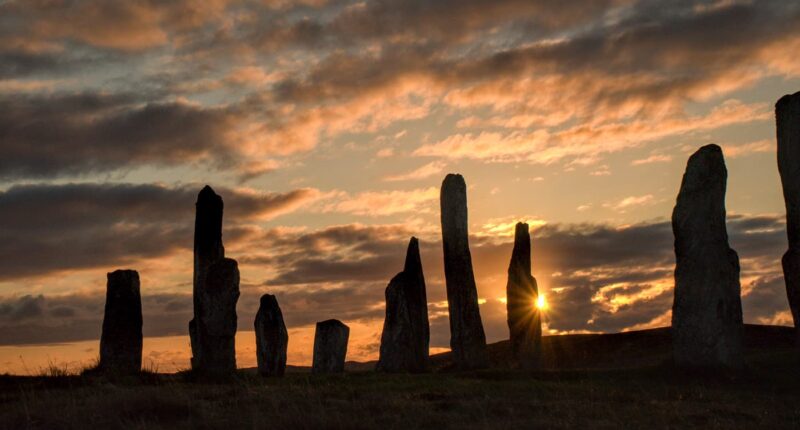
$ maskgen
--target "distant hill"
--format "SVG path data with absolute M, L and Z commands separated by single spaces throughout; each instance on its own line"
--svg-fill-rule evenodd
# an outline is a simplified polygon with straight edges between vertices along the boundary
M 658 365 L 671 360 L 671 331 L 669 327 L 608 334 L 580 334 L 543 336 L 543 356 L 541 365 L 544 370 L 574 369 L 614 369 L 644 367 Z M 794 347 L 794 331 L 792 327 L 745 324 L 744 332 L 745 352 L 748 355 Z M 487 345 L 493 368 L 510 368 L 510 342 L 505 340 Z M 452 364 L 450 351 L 430 356 L 433 369 L 440 370 L 449 368 Z M 346 371 L 369 371 L 374 369 L 376 361 L 364 362 L 350 362 L 346 363 Z M 309 367 L 290 366 L 288 371 L 307 372 Z

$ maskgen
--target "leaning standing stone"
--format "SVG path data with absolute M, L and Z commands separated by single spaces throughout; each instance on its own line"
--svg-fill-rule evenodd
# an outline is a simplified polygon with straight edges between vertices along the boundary
M 203 295 L 202 289 L 205 284 L 205 278 L 210 266 L 224 258 L 224 248 L 222 242 L 222 231 L 223 203 L 222 198 L 207 184 L 200 192 L 197 199 L 194 238 L 193 304 L 193 318 L 189 324 L 190 341 L 192 348 L 192 367 L 196 361 L 201 361 L 199 345 L 197 337 L 197 318 L 202 306 L 201 302 Z
M 476 369 L 489 367 L 485 336 L 480 315 L 476 285 L 474 277 L 468 239 L 467 199 L 465 181 L 461 175 L 448 174 L 442 184 L 440 199 L 445 273 L 451 336 L 451 347 L 456 368 L 465 369 Z
M 509 328 L 512 352 L 517 363 L 524 368 L 537 367 L 541 346 L 541 338 L 542 334 L 540 312 L 536 305 L 538 297 L 538 288 L 536 280 L 531 274 L 531 249 L 529 229 L 528 224 L 518 223 L 515 228 L 515 240 L 511 259 L 508 270 L 507 295 L 507 320 Z
M 380 354 L 376 369 L 385 372 L 423 372 L 427 370 L 429 358 L 429 324 L 427 308 L 426 289 L 417 239 L 412 237 L 408 246 L 404 270 L 395 276 L 390 282 L 385 291 L 386 305 L 386 313 L 380 345 Z
M 131 373 L 139 372 L 141 368 L 143 340 L 142 331 L 142 310 L 140 294 L 140 282 L 138 273 L 133 270 L 117 270 L 107 274 L 107 291 L 104 316 L 100 346 L 100 357 L 99 368 L 103 370 L 109 370 L 114 372 Z
M 316 323 L 316 329 L 313 350 L 313 356 L 312 373 L 340 373 L 344 371 L 344 366 L 349 336 L 349 327 L 338 320 L 332 319 Z
M 676 259 L 674 301 L 672 313 L 673 352 L 676 365 L 699 367 L 720 367 L 737 368 L 743 366 L 742 347 L 742 309 L 741 305 L 738 254 L 729 247 L 726 226 L 725 198 L 727 173 L 721 148 L 715 145 L 706 145 L 691 156 L 688 162 L 672 217 Z
M 782 260 L 787 295 L 796 331 L 800 341 L 800 92 L 782 97 L 777 103 L 775 109 L 777 132 L 778 163 L 786 209 L 786 219 L 789 247 Z
M 256 347 L 258 370 L 262 376 L 283 376 L 285 371 L 287 356 L 288 334 L 279 305 L 274 295 L 264 294 L 260 300 L 260 306 L 256 315 L 255 322 Z
M 194 369 L 203 373 L 227 373 L 232 372 L 236 369 L 235 348 L 234 343 L 237 325 L 236 305 L 240 294 L 239 289 L 239 272 L 236 260 L 225 258 L 209 266 L 201 288 L 201 305 L 197 316 L 196 337 L 198 344 L 199 355 L 194 363 Z

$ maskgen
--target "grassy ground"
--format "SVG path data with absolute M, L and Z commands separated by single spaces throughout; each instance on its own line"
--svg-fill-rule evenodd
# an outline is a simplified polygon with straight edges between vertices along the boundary
M 379 428 L 383 430 L 398 428 L 570 428 L 800 428 L 800 354 L 790 346 L 772 345 L 767 348 L 748 348 L 749 370 L 736 374 L 683 373 L 664 364 L 623 369 L 551 369 L 529 373 L 500 368 L 480 372 L 460 373 L 441 372 L 424 375 L 383 375 L 370 372 L 357 372 L 325 377 L 301 372 L 289 374 L 283 379 L 264 379 L 243 370 L 230 381 L 212 383 L 191 380 L 189 374 L 165 375 L 148 374 L 114 380 L 98 377 L 61 375 L 34 377 L 0 377 L 0 428 L 162 428 L 166 429 L 199 428 Z

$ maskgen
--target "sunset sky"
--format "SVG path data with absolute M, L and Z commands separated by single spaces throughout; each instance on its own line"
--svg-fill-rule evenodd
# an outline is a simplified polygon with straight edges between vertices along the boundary
M 507 338 L 504 295 L 515 222 L 526 221 L 532 225 L 533 273 L 549 302 L 545 333 L 612 332 L 669 325 L 674 258 L 669 220 L 688 155 L 712 141 L 723 147 L 729 172 L 727 202 L 730 245 L 740 253 L 744 322 L 791 325 L 780 264 L 786 246 L 783 202 L 777 169 L 773 107 L 779 96 L 800 91 L 800 2 L 781 0 L 519 0 L 196 0 L 156 1 L 0 0 L 0 372 L 25 373 L 50 363 L 84 363 L 97 356 L 107 273 L 118 268 L 138 269 L 142 283 L 146 361 L 166 370 L 188 368 L 194 202 L 201 187 L 209 183 L 225 201 L 223 238 L 227 256 L 239 261 L 241 284 L 237 346 L 240 367 L 255 366 L 253 322 L 260 294 L 276 294 L 290 331 L 289 364 L 310 364 L 314 322 L 336 317 L 352 327 L 348 360 L 376 359 L 384 312 L 383 293 L 390 278 L 402 269 L 408 237 L 419 236 L 428 290 L 432 352 L 450 346 L 439 221 L 439 187 L 446 173 L 461 172 L 467 180 L 471 245 L 484 326 L 490 343 Z

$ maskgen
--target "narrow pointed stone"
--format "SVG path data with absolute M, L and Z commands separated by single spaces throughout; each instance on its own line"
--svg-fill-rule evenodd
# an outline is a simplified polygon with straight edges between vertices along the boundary
M 507 318 L 513 355 L 517 363 L 524 368 L 532 368 L 537 366 L 541 349 L 541 339 L 542 333 L 540 312 L 536 305 L 538 297 L 538 286 L 536 280 L 531 274 L 531 248 L 529 228 L 528 224 L 518 223 L 515 228 L 515 239 L 510 263 L 508 268 L 507 295 Z
M 743 365 L 742 348 L 742 309 L 741 305 L 738 255 L 728 244 L 725 203 L 727 173 L 721 148 L 716 145 L 706 145 L 691 156 L 688 162 L 672 217 L 676 259 L 674 299 L 672 315 L 673 351 L 675 363 L 682 366 L 739 368 Z
M 288 334 L 278 302 L 274 295 L 264 294 L 260 300 L 260 306 L 257 312 L 255 320 L 256 349 L 258 370 L 262 376 L 284 376 L 287 358 Z
M 193 309 L 194 317 L 189 324 L 190 340 L 192 348 L 192 363 L 198 360 L 200 352 L 197 347 L 196 319 L 201 307 L 202 287 L 209 267 L 224 258 L 224 248 L 222 242 L 222 231 L 223 203 L 222 198 L 207 184 L 199 193 L 196 204 L 196 212 L 194 238 Z
M 138 273 L 133 270 L 118 270 L 107 274 L 107 289 L 104 318 L 100 343 L 100 354 L 99 369 L 125 373 L 135 373 L 141 371 L 143 342 L 142 329 L 142 310 L 140 292 L 140 282 Z
M 207 267 L 207 272 L 200 287 L 200 309 L 195 319 L 196 325 L 196 339 L 198 353 L 193 361 L 194 369 L 202 373 L 220 374 L 233 372 L 236 368 L 235 349 L 234 343 L 237 325 L 236 305 L 240 294 L 239 289 L 239 272 L 236 260 L 224 258 Z
M 777 136 L 777 153 L 778 163 L 786 209 L 786 220 L 787 232 L 789 247 L 782 260 L 787 296 L 799 342 L 800 340 L 800 92 L 790 95 L 786 95 L 777 102 L 775 109 Z
M 425 280 L 422 267 L 417 238 L 412 237 L 408 246 L 404 270 L 396 275 L 390 282 L 385 291 L 386 305 L 386 314 L 381 339 L 379 359 L 377 365 L 377 370 L 387 372 L 426 372 L 429 364 L 429 343 L 430 339 Z
M 312 373 L 339 373 L 344 372 L 344 366 L 349 336 L 349 327 L 338 320 L 333 319 L 316 323 L 315 337 L 313 351 Z
M 442 184 L 440 199 L 445 273 L 450 325 L 451 337 L 450 342 L 456 368 L 464 369 L 476 369 L 488 367 L 489 363 L 484 330 L 482 324 L 478 301 L 477 289 L 474 277 L 468 238 L 468 218 L 466 185 L 462 175 L 448 174 Z

